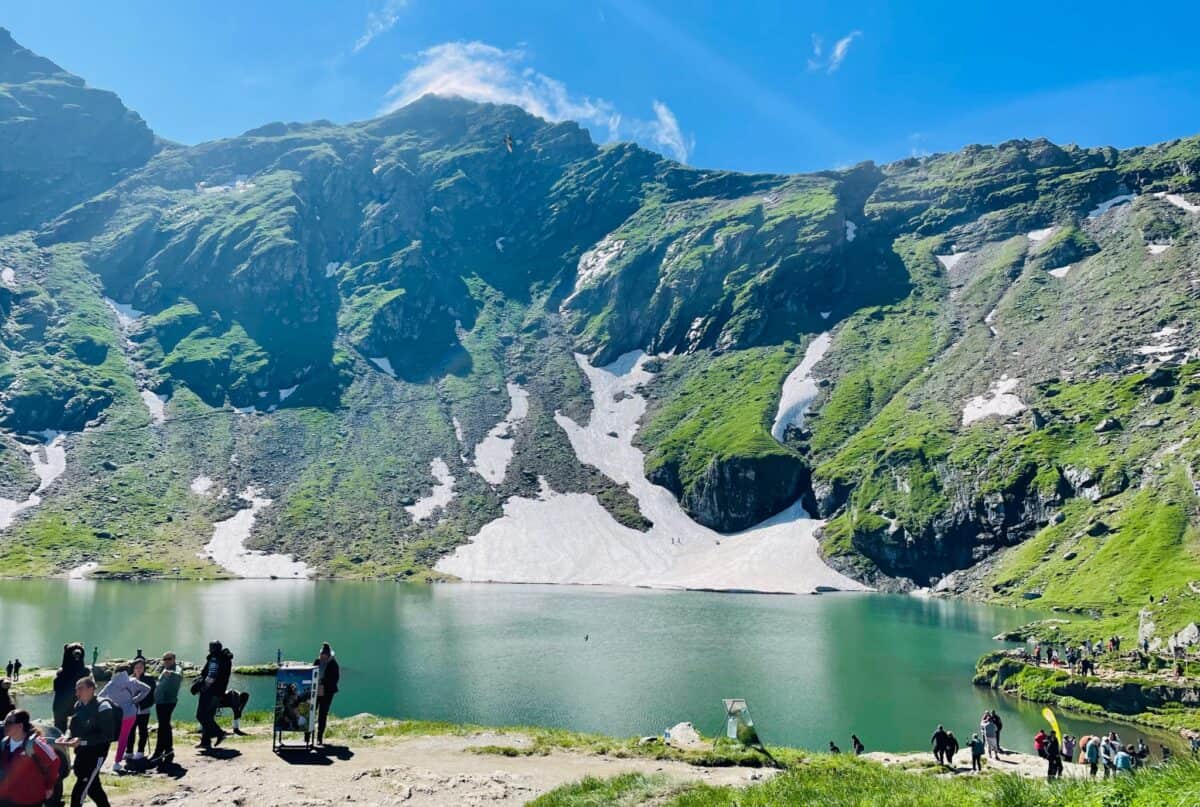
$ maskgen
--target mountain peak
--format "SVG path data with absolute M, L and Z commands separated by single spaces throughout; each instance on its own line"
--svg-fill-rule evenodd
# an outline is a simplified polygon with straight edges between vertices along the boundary
M 49 59 L 36 54 L 16 41 L 8 29 L 0 27 L 0 83 L 20 83 L 54 76 L 64 78 L 71 75 Z

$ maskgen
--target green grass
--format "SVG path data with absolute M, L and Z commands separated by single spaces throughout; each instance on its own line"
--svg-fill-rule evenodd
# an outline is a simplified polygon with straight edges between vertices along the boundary
M 626 807 L 645 804 L 652 798 L 658 800 L 670 795 L 673 790 L 681 790 L 683 786 L 672 786 L 666 776 L 631 773 L 605 779 L 589 776 L 578 782 L 560 787 L 529 802 L 529 807 Z

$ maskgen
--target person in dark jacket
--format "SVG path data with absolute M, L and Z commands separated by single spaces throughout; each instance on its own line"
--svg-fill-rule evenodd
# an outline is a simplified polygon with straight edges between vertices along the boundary
M 131 758 L 135 760 L 141 760 L 145 758 L 145 753 L 149 740 L 149 722 L 151 714 L 155 706 L 155 695 L 158 679 L 147 672 L 147 660 L 140 656 L 134 659 L 132 666 L 132 677 L 149 687 L 149 693 L 137 703 L 137 710 L 131 746 L 135 748 Z
M 109 807 L 110 803 L 102 785 L 100 774 L 113 738 L 113 727 L 121 717 L 110 713 L 115 708 L 110 702 L 97 699 L 96 682 L 90 676 L 78 681 L 76 689 L 77 700 L 69 724 L 69 733 L 57 743 L 74 749 L 73 771 L 76 777 L 76 782 L 71 795 L 71 807 L 81 807 L 84 797 L 90 797 L 97 807 Z
M 172 715 L 177 704 L 182 678 L 177 668 L 176 656 L 174 652 L 166 652 L 162 660 L 162 667 L 154 693 L 154 701 L 158 725 L 154 750 L 150 762 L 160 766 L 169 764 L 174 761 Z
M 202 672 L 202 678 L 199 683 L 198 702 L 196 717 L 201 727 L 201 740 L 197 747 L 207 750 L 223 741 L 226 734 L 217 723 L 215 717 L 228 685 L 232 669 L 232 654 L 227 652 L 221 642 L 213 640 L 209 644 L 209 650 Z
M 1045 743 L 1045 755 L 1048 762 L 1047 777 L 1049 781 L 1061 777 L 1063 772 L 1063 766 L 1061 748 L 1057 734 L 1052 731 L 1048 736 Z
M 61 733 L 66 731 L 71 710 L 75 702 L 75 687 L 79 680 L 89 675 L 85 660 L 84 646 L 80 643 L 64 644 L 61 666 L 56 673 L 53 683 L 53 713 L 55 726 Z
M 948 739 L 949 735 L 940 723 L 931 737 L 931 742 L 935 759 L 938 764 L 947 764 L 950 762 L 945 758 L 949 745 Z
M 325 642 L 322 646 L 319 654 L 313 665 L 318 667 L 317 700 L 318 714 L 317 737 L 317 745 L 322 745 L 326 729 L 328 715 L 335 695 L 339 692 L 340 672 L 339 665 L 329 643 Z
M 29 713 L 24 710 L 13 710 L 3 721 L 4 737 L 0 741 L 0 803 L 8 807 L 39 807 L 53 796 L 59 777 L 60 758 L 53 747 L 43 739 L 32 724 Z
M 11 682 L 8 678 L 0 679 L 0 721 L 17 707 L 11 696 Z

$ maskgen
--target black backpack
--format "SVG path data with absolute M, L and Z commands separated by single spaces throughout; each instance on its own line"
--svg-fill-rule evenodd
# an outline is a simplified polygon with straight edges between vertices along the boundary
M 98 697 L 98 719 L 109 738 L 110 742 L 119 742 L 123 717 L 122 709 L 112 700 L 106 697 Z M 106 703 L 110 707 L 106 710 L 102 708 Z

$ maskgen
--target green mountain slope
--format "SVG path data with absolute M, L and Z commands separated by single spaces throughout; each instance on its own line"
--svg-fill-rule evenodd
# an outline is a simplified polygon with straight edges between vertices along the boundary
M 549 124 L 515 108 L 428 97 L 383 118 L 347 125 L 278 123 L 193 148 L 160 143 L 117 102 L 8 41 L 0 51 L 1 98 L 72 92 L 130 132 L 113 151 L 113 128 L 65 126 L 60 115 L 88 104 L 0 107 L 0 133 L 40 129 L 83 139 L 23 161 L 41 172 L 15 213 L 1 213 L 0 497 L 40 502 L 14 511 L 0 548 L 10 574 L 47 574 L 96 560 L 107 573 L 220 574 L 199 552 L 252 488 L 272 503 L 256 513 L 251 546 L 293 554 L 321 573 L 370 576 L 420 574 L 500 514 L 510 497 L 552 490 L 593 494 L 624 525 L 649 526 L 629 491 L 577 460 L 555 413 L 586 423 L 592 395 L 572 353 L 602 365 L 636 349 L 654 354 L 639 439 L 649 478 L 672 491 L 695 520 L 722 531 L 742 530 L 801 499 L 827 519 L 822 550 L 834 565 L 881 586 L 932 585 L 987 597 L 1073 602 L 1084 596 L 1063 582 L 1084 579 L 1111 598 L 1132 596 L 1115 572 L 1133 551 L 1191 569 L 1194 516 L 1193 464 L 1200 209 L 1200 137 L 1126 151 L 1061 147 L 1040 139 L 796 177 L 688 169 L 630 144 L 598 146 L 574 123 Z M 772 430 L 784 381 L 819 334 L 829 332 L 830 347 L 814 371 L 822 387 L 803 427 Z M 42 491 L 29 459 L 61 431 L 67 468 Z M 479 454 L 512 449 L 512 463 L 496 475 L 479 464 Z M 455 480 L 449 498 L 420 506 L 442 483 L 439 461 Z M 1192 573 L 1148 576 L 1176 590 Z

